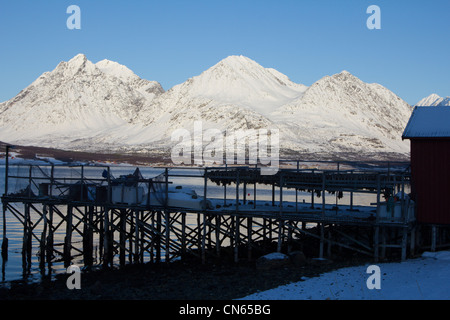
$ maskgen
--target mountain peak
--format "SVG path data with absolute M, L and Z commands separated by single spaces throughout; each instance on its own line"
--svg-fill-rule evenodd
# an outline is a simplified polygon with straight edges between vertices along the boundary
M 224 104 L 243 105 L 262 114 L 266 114 L 289 101 L 300 96 L 305 91 L 305 86 L 294 83 L 285 75 L 273 69 L 265 68 L 250 58 L 240 55 L 233 55 L 227 57 L 199 75 L 186 82 L 186 88 L 192 96 L 210 99 L 212 98 Z
M 138 78 L 138 76 L 131 70 L 125 66 L 114 61 L 113 61 L 105 59 L 96 63 L 95 66 L 100 69 L 104 73 L 112 75 L 122 80 L 133 80 Z
M 434 93 L 424 98 L 417 103 L 416 106 L 450 106 L 450 97 L 442 97 L 435 93 Z
M 56 67 L 55 71 L 57 72 L 61 72 L 66 76 L 73 76 L 79 72 L 81 71 L 94 72 L 96 68 L 95 67 L 92 62 L 90 62 L 84 54 L 80 53 L 81 54 L 78 54 L 68 61 L 63 61 Z
M 342 70 L 339 74 L 347 75 L 352 74 L 350 72 L 346 70 Z
M 241 72 L 245 70 L 254 69 L 264 69 L 260 64 L 249 58 L 242 55 L 232 55 L 225 58 L 209 69 L 208 71 L 224 70 L 225 68 L 229 72 Z
M 241 55 L 231 55 L 220 61 L 223 63 L 225 63 L 231 65 L 247 63 L 256 63 L 256 62 L 249 58 L 245 56 Z
M 71 59 L 70 58 L 69 62 L 74 61 L 86 61 L 87 59 L 86 55 L 82 53 L 80 53 L 76 55 Z
M 86 63 L 88 60 L 86 56 L 84 54 L 80 53 L 75 56 L 66 63 L 69 65 L 76 66 L 80 66 Z
M 342 70 L 341 72 L 333 75 L 332 78 L 347 81 L 345 80 L 354 79 L 359 79 L 347 70 Z

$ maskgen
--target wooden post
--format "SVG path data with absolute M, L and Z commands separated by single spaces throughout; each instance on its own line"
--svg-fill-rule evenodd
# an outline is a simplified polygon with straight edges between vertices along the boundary
M 277 248 L 277 252 L 281 252 L 283 239 L 284 227 L 285 222 L 284 220 L 280 220 L 279 222 L 278 229 L 278 237 Z
M 253 193 L 254 197 L 253 204 L 253 209 L 256 209 L 256 197 L 257 189 L 256 182 L 255 180 L 254 187 L 254 191 L 253 189 L 254 195 Z
M 29 168 L 29 173 L 28 190 L 28 198 L 31 198 L 32 184 L 32 167 L 34 166 L 30 165 Z
M 325 178 L 325 173 L 323 170 L 322 175 L 322 221 L 324 220 L 325 216 L 325 206 L 326 202 L 325 189 L 325 185 L 326 183 Z
M 203 218 L 203 222 L 201 240 L 201 254 L 202 264 L 205 264 L 206 262 L 206 247 L 205 249 L 206 243 L 206 235 L 207 237 L 206 223 L 207 219 L 206 218 L 206 214 L 204 213 L 202 214 Z
M 311 191 L 311 209 L 314 209 L 314 188 L 312 188 Z M 313 168 L 312 173 L 314 176 L 314 171 L 315 171 Z
M 120 209 L 119 212 L 120 217 L 119 228 L 119 258 L 120 266 L 124 266 L 125 264 L 125 255 L 126 235 L 126 213 L 127 215 L 126 209 Z
M 87 208 L 89 209 L 85 208 L 84 224 L 83 237 L 83 248 L 84 262 L 87 266 L 91 266 L 93 261 L 92 259 L 93 249 L 93 232 L 92 228 L 93 220 L 93 213 L 94 209 L 91 205 Z
M 139 217 L 139 210 L 135 210 L 134 213 L 135 214 L 134 225 L 135 240 L 134 247 L 134 257 L 133 259 L 135 263 L 143 262 L 139 260 L 140 255 L 140 241 L 141 243 L 139 228 L 139 222 L 140 224 Z
M 182 212 L 181 214 L 182 222 L 181 228 L 182 232 L 181 237 L 181 248 L 182 252 L 181 253 L 182 258 L 185 258 L 186 254 L 186 212 Z
M 236 213 L 238 213 L 239 209 L 239 193 L 240 173 L 238 169 L 236 171 Z
M 216 240 L 216 253 L 219 258 L 220 256 L 221 249 L 220 236 L 221 218 L 221 216 L 220 215 L 216 215 L 216 230 L 215 234 Z
M 112 252 L 110 252 L 112 247 L 110 244 L 111 241 L 109 231 L 110 228 L 109 223 L 109 210 L 111 210 L 107 207 L 104 208 L 103 223 L 103 229 L 104 227 L 103 236 L 103 245 L 104 243 L 103 252 L 103 264 L 105 267 L 108 266 Z
M 327 229 L 328 236 L 328 240 L 329 240 L 327 244 L 327 254 L 328 258 L 331 258 L 332 248 L 332 240 L 331 229 L 331 225 L 328 225 L 328 231 Z
M 248 251 L 248 261 L 251 261 L 252 255 L 252 231 L 253 219 L 252 217 L 248 217 L 247 220 L 247 233 Z
M 265 218 L 263 218 L 263 244 L 266 245 L 268 237 L 267 236 L 267 219 Z
M 279 217 L 281 218 L 283 214 L 283 185 L 284 181 L 283 179 L 283 175 L 280 171 L 280 184 L 279 191 L 280 189 L 280 194 L 279 199 L 280 197 L 279 204 Z
M 244 180 L 243 185 L 243 203 L 245 206 L 247 199 L 246 201 L 247 195 L 247 182 L 248 181 Z
M 234 262 L 239 262 L 239 246 L 241 243 L 241 218 L 238 217 L 240 216 L 237 216 L 235 221 L 236 223 L 234 237 L 235 235 L 234 248 Z
M 5 183 L 4 196 L 7 196 L 8 192 L 8 188 L 9 172 L 9 150 L 11 147 L 10 145 L 6 145 L 5 160 Z
M 350 193 L 350 210 L 353 211 L 353 189 Z
M 160 211 L 157 211 L 156 216 L 156 237 L 155 241 L 156 257 L 156 263 L 160 263 L 161 261 L 161 242 L 162 222 L 162 215 Z
M 65 267 L 69 267 L 71 259 L 72 235 L 72 226 L 73 214 L 72 216 L 73 211 L 73 207 L 69 205 L 67 208 L 66 223 L 66 231 L 64 247 L 64 253 Z
M 6 217 L 7 203 L 3 203 L 3 231 L 2 250 L 2 258 L 5 262 L 7 260 L 8 254 L 8 239 L 6 236 Z
M 46 250 L 47 230 L 47 214 L 48 210 L 46 204 L 44 204 L 43 207 L 43 212 L 42 216 L 43 220 L 43 230 L 41 234 L 40 247 L 40 266 L 42 269 L 45 265 Z
M 295 188 L 295 199 L 296 203 L 295 208 L 296 208 L 296 212 L 298 212 L 298 188 Z M 297 159 L 297 175 L 299 172 L 299 162 Z
M 289 226 L 293 225 L 294 222 L 292 221 L 288 221 L 288 229 L 287 227 L 288 235 L 288 243 L 287 252 L 290 253 L 291 253 L 292 249 L 292 233 L 292 228 Z
M 230 225 L 229 223 L 230 229 L 229 233 L 230 243 L 230 247 L 233 248 L 234 248 L 235 236 L 235 232 L 234 228 L 235 224 L 235 218 L 237 218 L 233 215 L 229 217 Z
M 165 262 L 168 263 L 170 262 L 170 212 L 167 210 L 165 210 Z
M 150 179 L 148 180 L 148 184 L 147 188 L 148 186 L 147 199 L 147 207 L 150 207 L 151 203 L 151 195 L 152 183 L 152 179 Z
M 201 217 L 199 213 L 197 215 L 197 234 L 196 238 L 197 244 L 197 249 L 199 253 L 200 254 L 201 254 L 202 246 L 202 234 L 201 221 Z
M 165 168 L 165 195 L 164 208 L 167 209 L 168 203 L 168 183 L 169 185 L 168 176 L 168 168 Z
M 2 256 L 3 260 L 7 260 L 8 254 L 8 240 L 6 236 L 6 216 L 7 204 L 5 201 L 3 204 L 3 231 L 2 252 Z M 9 150 L 11 147 L 10 145 L 6 145 L 5 160 L 5 184 L 4 195 L 5 197 L 8 195 L 8 191 L 9 169 Z
M 49 212 L 48 221 L 48 234 L 46 242 L 46 249 L 47 261 L 50 265 L 51 260 L 53 257 L 53 245 L 54 241 L 53 226 L 53 205 L 49 205 L 51 206 L 48 206 L 48 214 Z
M 401 178 L 401 213 L 402 221 L 405 222 L 406 222 L 408 217 L 407 216 L 406 211 L 407 213 L 408 208 L 405 208 L 405 204 L 404 189 L 405 185 L 404 181 L 404 177 L 402 173 Z
M 133 250 L 134 250 L 133 246 L 133 235 L 135 232 L 135 225 L 134 227 L 135 221 L 135 210 L 131 210 L 130 208 L 129 214 L 130 222 L 129 233 L 127 233 L 127 236 L 129 240 L 128 247 L 129 245 L 129 250 L 128 259 L 129 263 L 133 263 L 134 259 L 133 258 Z M 136 199 L 138 199 L 138 195 L 136 195 Z M 138 239 L 134 239 L 136 242 L 137 240 Z
M 227 198 L 227 191 L 226 182 L 224 182 L 224 206 L 226 206 Z M 228 177 L 227 163 L 225 163 L 225 176 Z
M 99 254 L 99 261 L 103 260 L 104 256 L 104 240 L 105 236 L 104 219 L 104 211 L 106 211 L 106 209 L 105 207 L 101 207 L 100 212 L 100 219 L 98 220 L 99 240 L 99 248 L 98 246 Z
M 272 206 L 275 206 L 275 184 L 272 184 Z
M 158 236 L 155 231 L 155 224 L 156 216 L 155 218 L 156 212 L 157 211 L 153 211 L 150 213 L 151 227 L 151 237 L 150 248 L 150 260 L 153 264 L 155 262 L 155 258 L 156 244 L 158 237 Z M 144 234 L 145 235 L 141 235 L 141 240 L 146 235 Z M 145 220 L 143 219 L 142 219 L 143 221 Z
M 81 165 L 81 175 L 80 192 L 80 201 L 84 201 L 85 200 L 84 197 L 84 167 L 85 166 Z
M 202 207 L 204 214 L 207 209 L 207 176 L 208 168 L 205 168 L 204 171 L 204 193 L 203 198 L 204 196 L 203 203 Z
M 32 237 L 30 229 L 31 229 L 30 212 L 30 204 L 25 202 L 24 207 L 24 220 L 23 224 L 24 230 L 23 234 L 22 255 L 23 268 L 29 269 L 31 262 L 31 247 L 32 241 L 31 237 Z
M 377 200 L 376 217 L 376 223 L 378 223 L 380 218 L 380 203 L 381 185 L 381 178 L 379 173 L 377 176 Z
M 320 224 L 320 239 L 319 254 L 319 258 L 323 259 L 324 249 L 324 226 L 323 222 L 321 223 Z

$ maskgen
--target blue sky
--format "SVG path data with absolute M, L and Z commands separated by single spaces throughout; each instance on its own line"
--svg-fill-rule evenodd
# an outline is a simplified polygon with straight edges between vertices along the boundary
M 244 55 L 267 67 L 274 68 L 290 77 L 292 81 L 309 85 L 324 76 L 347 70 L 366 82 L 376 82 L 385 86 L 411 104 L 432 93 L 450 97 L 450 18 L 450 0 L 419 1 L 393 0 L 387 1 L 373 0 L 311 1 L 289 0 L 268 1 L 262 0 L 185 0 L 181 1 L 93 0 L 20 0 L 10 1 L 0 0 L 0 101 L 8 100 L 46 71 L 53 70 L 60 61 L 68 60 L 79 53 L 84 53 L 93 62 L 108 59 L 124 64 L 145 79 L 159 81 L 166 90 L 200 73 L 230 55 Z M 69 5 L 78 5 L 81 10 L 81 30 L 69 30 L 65 24 L 69 16 L 66 12 Z M 381 30 L 369 30 L 365 24 L 370 15 L 365 12 L 370 5 L 378 5 L 381 10 Z

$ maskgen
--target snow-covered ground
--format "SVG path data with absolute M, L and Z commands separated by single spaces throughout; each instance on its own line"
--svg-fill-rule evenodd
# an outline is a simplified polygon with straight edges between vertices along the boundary
M 243 298 L 245 300 L 323 300 L 327 299 L 334 300 L 450 300 L 450 251 L 441 251 L 439 252 L 426 252 L 419 258 L 397 263 L 381 263 L 376 265 L 380 268 L 380 289 L 368 289 L 367 282 L 372 285 L 375 274 L 373 272 L 367 273 L 369 265 L 345 268 L 324 274 L 319 277 L 309 278 L 303 278 L 298 282 L 254 294 Z

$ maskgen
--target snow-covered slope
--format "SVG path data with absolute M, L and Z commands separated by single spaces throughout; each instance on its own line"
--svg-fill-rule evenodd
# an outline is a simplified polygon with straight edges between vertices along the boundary
M 450 106 L 450 97 L 441 97 L 438 95 L 433 93 L 429 96 L 424 98 L 417 103 L 416 106 Z
M 194 121 L 202 121 L 202 130 L 212 128 L 228 132 L 241 129 L 280 129 L 281 150 L 324 154 L 374 152 L 392 152 L 405 154 L 409 150 L 407 142 L 401 142 L 401 136 L 411 111 L 411 107 L 389 90 L 377 84 L 367 84 L 345 71 L 336 75 L 324 77 L 309 87 L 292 82 L 288 77 L 273 69 L 263 67 L 251 59 L 241 56 L 230 56 L 200 74 L 164 92 L 159 83 L 141 79 L 125 66 L 106 60 L 93 64 L 83 55 L 78 55 L 68 62 L 62 62 L 51 72 L 45 73 L 13 99 L 0 104 L 0 140 L 12 143 L 59 147 L 66 149 L 138 151 L 168 149 L 175 143 L 170 141 L 172 132 L 179 127 L 193 132 Z
M 367 283 L 372 283 L 372 272 L 368 272 L 369 265 L 343 268 L 311 278 L 303 278 L 296 282 L 266 291 L 256 293 L 243 298 L 241 300 L 450 300 L 450 288 L 448 284 L 450 280 L 450 251 L 441 251 L 439 252 L 423 252 L 422 257 L 397 263 L 378 263 L 377 265 L 380 269 L 380 289 L 369 289 Z
M 53 71 L 44 73 L 28 87 L 23 90 L 14 98 L 0 105 L 0 135 L 4 141 L 44 146 L 49 146 L 70 148 L 76 145 L 76 141 L 94 138 L 101 140 L 104 133 L 126 124 L 136 115 L 140 108 L 162 92 L 162 88 L 158 83 L 140 79 L 128 69 L 113 62 L 103 61 L 93 65 L 83 54 L 79 54 L 67 62 L 61 62 Z
M 303 85 L 294 83 L 285 76 L 273 69 L 264 68 L 251 59 L 241 56 L 230 56 L 199 75 L 189 79 L 185 82 L 174 87 L 145 106 L 140 110 L 133 122 L 151 128 L 151 131 L 160 133 L 159 139 L 169 139 L 173 129 L 184 128 L 193 131 L 194 121 L 202 121 L 203 129 L 214 128 L 224 131 L 231 131 L 245 129 L 274 128 L 270 115 L 277 108 L 294 99 L 301 97 L 307 87 Z M 144 142 L 135 140 L 135 143 Z
M 286 124 L 302 141 L 304 147 L 308 146 L 310 151 L 351 152 L 357 150 L 407 153 L 409 145 L 401 140 L 402 133 L 411 114 L 411 107 L 391 91 L 378 84 L 367 84 L 348 72 L 344 71 L 332 76 L 326 76 L 318 81 L 308 88 L 302 97 L 283 106 L 273 113 L 273 117 Z

